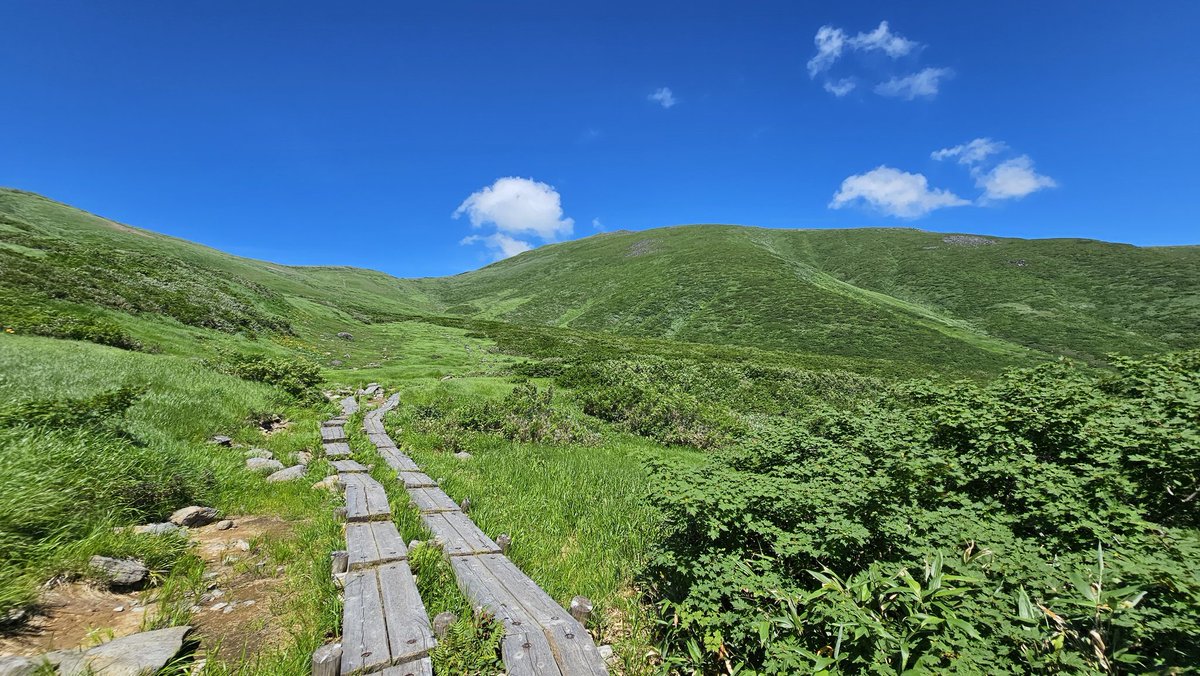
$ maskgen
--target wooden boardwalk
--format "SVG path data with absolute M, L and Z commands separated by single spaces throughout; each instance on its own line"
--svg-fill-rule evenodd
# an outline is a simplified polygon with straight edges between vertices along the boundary
M 398 395 L 393 395 L 385 404 L 364 416 L 364 431 L 403 484 L 426 527 L 431 531 L 451 563 L 460 588 L 477 611 L 487 611 L 506 627 L 501 653 L 509 676 L 599 676 L 608 674 L 606 666 L 587 630 L 501 552 L 500 547 L 478 527 L 445 492 L 406 455 L 400 451 L 384 429 L 382 419 L 385 413 L 398 405 Z
M 432 664 L 428 656 L 435 643 L 429 620 L 407 561 L 407 549 L 393 521 L 384 487 L 369 475 L 368 468 L 349 458 L 351 454 L 343 426 L 358 407 L 353 397 L 341 401 L 343 414 L 322 425 L 322 437 L 325 451 L 337 471 L 339 483 L 345 488 L 346 510 L 347 571 L 345 575 L 340 673 L 345 676 L 377 673 L 386 676 L 432 676 Z

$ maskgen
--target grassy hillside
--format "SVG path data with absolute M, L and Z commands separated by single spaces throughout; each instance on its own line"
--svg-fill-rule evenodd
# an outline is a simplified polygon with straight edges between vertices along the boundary
M 445 312 L 468 316 L 702 342 L 733 344 L 824 354 L 896 358 L 932 364 L 984 368 L 1038 356 L 1068 355 L 1097 360 L 1108 352 L 1138 353 L 1195 346 L 1200 332 L 1200 247 L 1142 248 L 1084 240 L 1029 240 L 952 236 L 902 229 L 822 230 L 795 231 L 708 225 L 613 233 L 541 248 L 463 275 L 421 283 L 431 296 L 441 298 Z

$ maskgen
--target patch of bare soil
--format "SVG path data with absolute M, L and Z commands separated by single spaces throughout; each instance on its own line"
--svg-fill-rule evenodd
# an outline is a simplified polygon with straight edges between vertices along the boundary
M 191 600 L 195 633 L 208 657 L 232 661 L 280 646 L 287 633 L 272 613 L 272 607 L 279 599 L 285 568 L 271 563 L 264 542 L 290 537 L 292 526 L 289 522 L 270 516 L 245 515 L 233 518 L 234 527 L 219 531 L 215 524 L 190 530 L 196 554 L 205 561 L 206 591 Z M 141 591 L 115 592 L 86 582 L 72 581 L 49 585 L 41 595 L 37 612 L 19 628 L 0 636 L 0 654 L 35 656 L 54 650 L 87 647 L 142 631 L 157 611 L 156 597 L 158 590 L 150 588 Z

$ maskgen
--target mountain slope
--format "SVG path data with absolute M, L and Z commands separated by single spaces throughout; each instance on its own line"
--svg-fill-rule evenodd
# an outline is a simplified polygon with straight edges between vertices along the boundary
M 1136 353 L 1194 346 L 1200 329 L 1200 247 L 1142 248 L 1084 240 L 1028 240 L 946 235 L 902 229 L 820 230 L 778 230 L 733 226 L 705 225 L 606 234 L 538 249 L 470 273 L 421 283 L 431 297 L 439 298 L 446 313 L 638 335 L 856 356 L 902 356 L 932 363 L 995 362 L 1022 358 L 1034 351 L 1096 359 L 1111 351 Z

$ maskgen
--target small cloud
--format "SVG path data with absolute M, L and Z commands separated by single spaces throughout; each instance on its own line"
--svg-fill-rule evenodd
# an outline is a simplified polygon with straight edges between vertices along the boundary
M 891 31 L 887 21 L 881 21 L 878 27 L 870 33 L 860 33 L 850 38 L 844 30 L 830 25 L 822 26 L 814 36 L 814 42 L 818 52 L 808 61 L 807 66 L 810 78 L 814 78 L 819 74 L 828 70 L 839 60 L 846 49 L 863 52 L 880 51 L 895 60 L 920 48 L 921 44 L 903 37 Z
M 600 231 L 604 231 L 605 227 L 599 218 L 592 218 L 592 224 L 593 228 Z
M 496 180 L 491 186 L 485 187 L 472 194 L 453 212 L 452 217 L 457 219 L 466 213 L 473 227 L 478 228 L 490 223 L 500 232 L 512 235 L 533 235 L 545 241 L 572 234 L 574 223 L 573 219 L 564 217 L 559 193 L 550 185 L 529 179 L 516 177 L 504 177 Z
M 846 178 L 830 203 L 828 208 L 839 209 L 853 203 L 863 203 L 887 215 L 907 219 L 918 218 L 941 208 L 967 205 L 971 203 L 946 190 L 930 189 L 926 177 L 921 174 L 909 173 L 885 166 L 881 166 L 868 172 Z
M 835 81 L 826 81 L 823 88 L 828 92 L 839 98 L 843 97 L 855 89 L 857 85 L 853 78 L 845 78 Z
M 970 142 L 932 152 L 930 158 L 940 161 L 956 157 L 959 164 L 973 166 L 981 163 L 989 157 L 1006 149 L 1005 143 L 988 138 L 976 138 Z
M 530 243 L 510 237 L 502 233 L 495 233 L 490 235 L 471 235 L 460 240 L 460 245 L 467 245 L 482 243 L 494 254 L 496 260 L 502 260 L 533 249 Z
M 819 74 L 827 70 L 840 58 L 846 44 L 847 36 L 842 29 L 827 25 L 819 28 L 814 38 L 814 43 L 817 48 L 817 53 L 808 61 L 807 66 L 810 78 L 815 78 Z
M 593 128 L 588 128 L 581 133 L 578 139 L 580 143 L 589 143 L 599 139 L 602 134 L 601 130 Z
M 1057 187 L 1057 182 L 1051 177 L 1039 174 L 1035 171 L 1032 159 L 1027 154 L 1002 162 L 990 170 L 977 176 L 977 185 L 985 190 L 981 202 L 1011 199 L 1018 199 L 1043 189 Z
M 894 77 L 877 85 L 874 90 L 878 94 L 883 96 L 900 98 L 911 101 L 919 97 L 928 98 L 933 98 L 938 94 L 941 80 L 952 78 L 954 74 L 953 70 L 948 68 L 927 68 L 904 77 Z
M 878 27 L 870 33 L 861 33 L 849 40 L 849 44 L 856 49 L 864 51 L 881 51 L 894 59 L 905 56 L 922 45 L 891 32 L 887 21 L 881 21 Z
M 661 105 L 664 109 L 668 109 L 676 105 L 678 102 L 670 88 L 664 87 L 658 89 L 647 97 L 650 101 L 656 102 Z

